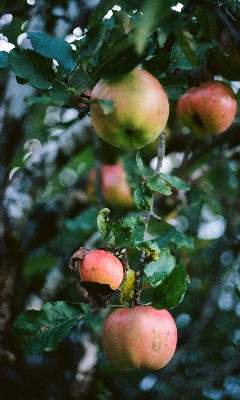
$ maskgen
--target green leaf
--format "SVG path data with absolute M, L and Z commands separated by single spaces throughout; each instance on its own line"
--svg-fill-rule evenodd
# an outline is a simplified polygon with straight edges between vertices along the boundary
M 8 52 L 4 51 L 0 51 L 0 68 L 4 68 L 8 66 Z
M 79 50 L 79 56 L 77 60 L 77 61 L 82 63 L 84 59 L 84 65 L 89 59 L 91 60 L 90 64 L 92 64 L 96 66 L 98 64 L 99 54 L 101 48 L 104 42 L 104 40 L 108 27 L 106 24 L 102 23 L 95 26 L 94 26 L 86 32 L 85 36 L 80 40 L 79 47 L 78 52 Z M 88 65 L 88 70 L 92 70 L 89 67 L 89 63 Z
M 165 72 L 168 67 L 170 63 L 170 54 L 162 54 L 151 57 L 150 59 L 146 60 L 143 61 L 143 68 L 147 70 L 153 75 L 158 78 Z
M 71 328 L 75 325 L 90 311 L 89 305 L 77 303 L 75 304 L 69 302 L 61 301 L 45 303 L 39 311 L 35 310 L 28 310 L 19 315 L 15 321 L 14 326 L 14 330 L 16 334 L 20 339 L 21 343 L 21 348 L 28 354 L 40 354 L 44 351 L 52 351 L 56 349 L 58 345 L 67 335 Z
M 100 99 L 99 102 L 100 107 L 101 107 L 104 114 L 104 115 L 108 115 L 112 113 L 114 108 L 114 102 L 111 100 Z
M 145 166 L 143 162 L 141 153 L 142 152 L 138 151 L 136 153 L 136 164 L 138 168 L 138 169 L 142 176 L 152 175 L 150 174 L 152 174 L 152 170 L 148 167 Z
M 195 13 L 197 20 L 200 25 L 199 33 L 204 37 L 214 39 L 216 40 L 218 37 L 218 33 L 219 21 L 218 17 L 215 12 L 213 12 L 209 10 L 205 7 L 201 7 L 200 3 L 196 8 Z
M 176 261 L 175 257 L 171 255 L 170 250 L 167 248 L 161 250 L 157 261 L 153 261 L 146 265 L 144 271 L 147 277 L 144 282 L 149 282 L 154 287 L 156 287 L 161 284 L 172 271 L 175 266 L 176 262 Z
M 189 31 L 183 28 L 179 28 L 174 31 L 178 43 L 183 53 L 193 68 L 197 66 L 196 50 L 195 43 L 193 36 Z
M 78 216 L 73 219 L 70 219 L 66 221 L 66 227 L 71 230 L 80 231 L 89 234 L 97 229 L 97 221 L 98 211 L 95 207 L 91 207 L 81 212 Z
M 98 62 L 96 68 L 92 70 L 92 75 L 96 80 L 102 78 L 109 78 L 116 77 L 121 75 L 126 74 L 133 70 L 138 64 L 148 56 L 152 54 L 156 47 L 156 45 L 152 38 L 149 38 L 144 49 L 143 53 L 139 55 L 136 50 L 135 43 L 134 28 L 129 34 L 125 35 L 121 38 L 107 47 L 100 53 Z M 89 70 L 88 65 L 86 70 Z
M 174 101 L 176 100 L 184 94 L 188 86 L 188 82 L 186 78 L 185 77 L 181 77 L 167 76 L 169 77 L 165 77 L 161 78 L 161 83 L 166 93 L 169 100 L 170 101 Z
M 135 35 L 136 49 L 138 54 L 142 54 L 147 41 L 149 36 L 154 31 L 159 27 L 164 18 L 166 18 L 171 12 L 171 5 L 173 5 L 173 1 L 169 0 L 145 0 L 141 8 L 141 12 L 142 16 L 140 24 L 136 30 Z
M 157 309 L 172 308 L 178 305 L 182 300 L 190 282 L 189 278 L 186 272 L 185 266 L 184 266 L 183 262 L 180 262 L 164 280 L 155 290 L 153 294 L 152 306 Z
M 153 242 L 149 240 L 147 241 L 143 241 L 139 243 L 136 243 L 136 248 L 140 250 L 144 250 L 146 254 L 146 259 L 157 261 L 160 253 L 160 250 L 156 242 Z
M 39 89 L 48 89 L 52 87 L 52 83 L 55 77 L 54 72 L 52 68 L 52 61 L 46 58 L 32 50 L 26 49 L 28 50 L 15 48 L 10 51 L 8 56 L 9 64 L 16 76 L 27 81 L 32 86 Z
M 172 193 L 171 187 L 169 185 L 160 175 L 149 178 L 148 177 L 147 184 L 154 192 L 158 192 L 163 194 L 166 195 L 171 195 Z
M 100 0 L 92 13 L 90 18 L 89 25 L 89 29 L 98 24 L 101 23 L 104 17 L 107 13 L 116 3 L 116 1 L 114 0 Z
M 112 226 L 112 224 L 109 218 L 108 217 L 108 213 L 109 215 L 110 211 L 108 208 L 104 208 L 102 209 L 101 209 L 97 217 L 97 221 L 98 229 L 101 234 L 104 238 L 104 239 L 108 239 L 107 238 L 111 232 Z
M 172 243 L 175 244 L 177 249 L 184 248 L 188 248 L 193 249 L 194 245 L 192 239 L 186 235 L 182 232 L 178 230 L 173 226 L 164 221 L 161 221 L 161 224 L 159 228 L 159 223 L 157 223 L 158 225 L 158 231 L 160 227 L 160 235 L 158 239 L 156 239 L 157 243 L 160 248 L 164 247 Z
M 134 217 L 129 217 L 123 220 L 124 221 L 119 221 L 113 224 L 112 226 L 112 230 L 115 237 L 115 246 L 118 247 L 135 247 L 135 243 L 143 240 L 145 232 L 146 232 L 146 226 L 144 220 L 141 216 L 136 216 Z
M 53 38 L 45 33 L 41 32 L 28 32 L 27 35 L 30 40 L 33 47 L 35 51 L 44 56 L 51 59 L 55 59 L 61 67 L 68 73 L 72 71 L 75 65 L 74 59 L 73 55 L 74 53 L 70 44 L 63 39 L 57 38 Z
M 134 201 L 137 207 L 141 210 L 149 211 L 151 208 L 152 201 L 153 195 L 152 191 L 148 185 L 144 184 L 139 188 L 137 188 L 134 192 Z
M 192 69 L 192 65 L 191 64 L 184 53 L 183 52 L 179 44 L 177 42 L 173 45 L 171 53 L 171 67 L 174 68 L 179 68 L 184 70 L 188 70 Z
M 161 178 L 162 178 L 166 181 L 174 188 L 175 188 L 179 190 L 184 190 L 186 191 L 190 189 L 190 186 L 183 181 L 179 178 L 177 176 L 167 175 L 169 174 L 160 173 Z
M 57 106 L 61 107 L 65 105 L 66 103 L 70 102 L 71 98 L 70 93 L 66 92 L 66 90 L 63 85 L 55 81 L 51 89 L 45 93 L 41 96 L 35 97 L 31 97 L 25 98 L 25 101 L 29 104 L 41 104 Z

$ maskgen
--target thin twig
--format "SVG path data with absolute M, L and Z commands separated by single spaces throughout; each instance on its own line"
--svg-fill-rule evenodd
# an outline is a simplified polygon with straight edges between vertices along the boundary
M 137 269 L 135 274 L 135 278 L 134 293 L 133 297 L 132 306 L 140 305 L 140 290 L 139 292 L 142 277 L 145 264 L 146 257 L 146 253 L 143 249 L 140 254 L 140 257 L 138 262 Z M 160 172 L 162 165 L 163 158 L 165 154 L 165 131 L 163 131 L 159 137 L 159 141 L 157 159 L 157 163 L 156 167 L 154 171 L 154 176 L 156 176 L 160 174 Z M 161 217 L 157 216 L 154 212 L 153 208 L 154 196 L 153 196 L 151 205 L 150 209 L 147 213 L 146 215 L 145 222 L 146 228 L 147 228 L 150 217 L 152 217 L 158 221 L 161 221 Z

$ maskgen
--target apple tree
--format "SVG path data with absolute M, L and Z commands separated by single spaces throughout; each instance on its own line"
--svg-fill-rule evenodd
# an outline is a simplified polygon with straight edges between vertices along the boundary
M 141 399 L 240 399 L 240 335 L 239 322 L 240 310 L 239 249 L 240 217 L 239 199 L 240 151 L 239 96 L 240 80 L 240 1 L 185 0 L 180 3 L 172 0 L 145 0 L 53 1 L 11 0 L 0 5 L 0 111 L 0 169 L 1 173 L 0 232 L 1 263 L 0 284 L 0 392 L 4 400 Z

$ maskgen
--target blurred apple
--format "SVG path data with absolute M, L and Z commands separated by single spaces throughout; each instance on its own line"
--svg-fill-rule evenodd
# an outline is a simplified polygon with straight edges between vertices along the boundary
M 209 81 L 202 84 L 198 87 L 190 87 L 183 96 L 178 99 L 176 110 L 177 114 L 182 125 L 187 127 L 196 135 L 200 137 L 211 135 L 219 134 L 227 130 L 231 125 L 235 117 L 237 108 L 237 104 L 234 93 L 231 87 L 224 82 L 216 81 Z
M 101 170 L 101 175 L 102 179 L 101 186 L 103 198 L 106 203 L 109 207 L 123 209 L 128 209 L 133 207 L 134 203 L 130 188 L 130 187 L 127 181 L 127 177 L 122 164 L 120 163 L 110 165 L 102 165 Z M 91 201 L 96 201 L 96 170 L 92 170 L 89 175 L 89 178 L 87 188 L 87 192 Z

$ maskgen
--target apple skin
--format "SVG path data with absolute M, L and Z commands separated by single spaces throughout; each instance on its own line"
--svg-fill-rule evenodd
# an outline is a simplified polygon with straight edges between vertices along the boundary
M 122 164 L 119 163 L 111 165 L 101 165 L 102 185 L 102 190 L 103 198 L 106 203 L 109 207 L 121 209 L 128 209 L 133 207 L 134 203 L 133 199 L 129 185 L 127 181 L 127 177 Z M 96 170 L 91 170 L 89 176 L 87 187 L 87 192 L 89 196 L 90 200 L 94 201 L 96 198 L 95 188 L 96 174 Z
M 110 363 L 119 370 L 129 370 L 141 367 L 153 370 L 163 368 L 172 358 L 176 349 L 177 341 L 177 328 L 174 320 L 170 313 L 165 309 L 157 310 L 150 306 L 136 306 L 132 308 L 119 308 L 107 317 L 103 324 L 102 333 L 102 345 L 104 354 Z
M 112 100 L 114 104 L 113 112 L 104 115 L 103 109 L 98 102 L 90 103 L 90 114 L 93 126 L 101 138 L 113 146 L 126 150 L 136 150 L 141 148 L 153 141 L 158 137 L 165 127 L 169 116 L 169 103 L 166 93 L 157 79 L 147 71 L 136 68 L 130 73 L 114 79 L 101 79 L 93 89 L 91 100 Z
M 231 125 L 235 117 L 237 108 L 237 104 L 234 93 L 231 87 L 224 82 L 216 81 L 209 81 L 202 84 L 198 87 L 190 87 L 183 96 L 179 98 L 176 108 L 177 114 L 182 125 L 187 127 L 196 135 L 200 137 L 219 134 L 227 130 Z
M 124 270 L 123 272 L 123 267 L 119 259 L 112 254 L 104 250 L 92 250 L 85 254 L 83 258 L 79 263 L 79 272 L 81 281 L 86 282 L 92 282 L 110 285 L 111 289 L 116 290 L 121 285 L 123 278 Z

